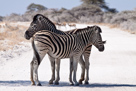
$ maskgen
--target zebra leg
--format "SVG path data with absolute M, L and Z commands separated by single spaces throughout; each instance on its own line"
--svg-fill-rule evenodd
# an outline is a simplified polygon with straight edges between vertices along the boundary
M 89 57 L 87 58 L 86 56 L 85 61 L 86 59 L 85 65 L 86 69 L 86 73 L 85 84 L 89 84 L 89 81 L 88 83 L 89 79 L 89 65 L 90 65 L 89 61 Z
M 74 85 L 76 86 L 80 85 L 79 84 L 76 79 L 76 75 L 78 62 L 79 60 L 78 56 L 74 56 L 73 59 L 73 72 L 74 70 L 73 77 Z
M 81 73 L 81 77 L 79 81 L 79 84 L 82 84 L 83 79 L 84 81 L 85 71 L 85 62 L 83 60 L 82 54 L 80 57 L 79 63 L 81 66 L 81 71 L 82 69 Z
M 33 59 L 30 64 L 30 73 L 31 85 L 35 85 L 34 79 L 33 77 L 34 73 L 33 75 L 34 66 L 33 68 L 34 62 L 36 60 L 34 56 Z
M 91 45 L 87 47 L 84 53 L 85 64 L 86 72 L 85 84 L 89 84 L 89 81 L 88 83 L 89 79 L 89 68 L 90 62 L 89 64 L 89 59 L 91 52 L 92 45 Z
M 53 84 L 53 82 L 55 79 L 55 58 L 54 58 L 50 56 L 49 55 L 49 59 L 51 64 L 52 76 L 50 80 L 49 79 L 49 84 Z
M 34 77 L 37 84 L 37 86 L 41 86 L 41 84 L 38 79 L 38 68 L 42 60 L 46 54 L 47 53 L 47 49 L 46 51 L 41 51 L 37 52 L 36 60 L 37 59 L 35 62 L 34 60 L 34 66 L 33 64 L 34 70 Z M 40 48 L 39 47 L 39 49 L 40 49 Z M 39 58 L 40 59 L 38 59 L 38 58 Z
M 37 86 L 41 86 L 41 84 L 38 79 L 38 68 L 39 66 L 37 60 L 35 60 L 34 62 L 33 60 L 33 65 L 34 71 L 33 69 L 34 73 L 34 77 L 37 84 Z
M 55 67 L 57 75 L 55 82 L 56 85 L 60 84 L 59 83 L 60 78 L 59 74 L 60 68 L 60 59 L 56 59 L 55 62 Z
M 72 82 L 72 78 L 73 66 L 73 57 L 71 57 L 70 60 L 70 72 L 69 77 L 70 85 L 74 85 L 73 80 Z

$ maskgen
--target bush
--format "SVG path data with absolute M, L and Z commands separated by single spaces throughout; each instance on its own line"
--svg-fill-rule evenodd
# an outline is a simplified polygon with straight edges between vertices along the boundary
M 128 30 L 132 31 L 136 30 L 136 22 L 135 24 L 136 16 L 136 11 L 123 11 L 121 12 L 114 15 L 113 14 L 113 19 L 112 17 L 110 23 L 112 24 L 116 24 L 120 26 L 122 28 L 126 30 Z

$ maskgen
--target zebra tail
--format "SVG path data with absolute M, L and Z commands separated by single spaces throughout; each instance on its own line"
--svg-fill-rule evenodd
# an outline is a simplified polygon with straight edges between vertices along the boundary
M 38 65 L 40 65 L 40 57 L 36 49 L 34 42 L 34 38 L 32 36 L 32 46 L 34 54 L 34 55 L 36 58 L 38 62 Z

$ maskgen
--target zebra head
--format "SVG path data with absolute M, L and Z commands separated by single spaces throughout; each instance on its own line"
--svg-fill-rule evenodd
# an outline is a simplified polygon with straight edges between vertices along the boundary
M 100 27 L 96 26 L 91 26 L 93 27 L 87 27 L 90 28 L 93 32 L 93 36 L 92 34 L 93 37 L 91 37 L 92 43 L 100 52 L 104 51 L 105 48 L 104 45 L 106 42 L 107 41 L 102 41 L 102 39 L 101 35 L 102 31 Z M 93 29 L 91 29 L 91 28 L 92 28 Z
M 56 26 L 46 17 L 40 14 L 38 14 L 33 17 L 33 21 L 31 23 L 29 27 L 26 31 L 25 34 L 25 38 L 29 40 L 36 32 L 43 30 L 47 30 L 52 31 L 54 29 L 56 29 Z

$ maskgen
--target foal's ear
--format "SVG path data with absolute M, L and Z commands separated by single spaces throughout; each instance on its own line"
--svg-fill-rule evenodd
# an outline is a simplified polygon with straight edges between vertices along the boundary
M 98 26 L 94 26 L 94 29 L 96 33 L 101 33 L 102 32 L 100 27 Z
M 87 28 L 92 28 L 89 26 L 87 26 Z
M 99 33 L 99 30 L 97 29 L 96 28 L 95 33 Z
M 97 27 L 94 28 L 95 32 L 96 33 L 100 33 L 99 28 Z

